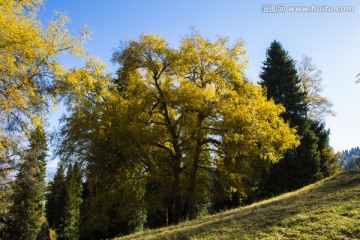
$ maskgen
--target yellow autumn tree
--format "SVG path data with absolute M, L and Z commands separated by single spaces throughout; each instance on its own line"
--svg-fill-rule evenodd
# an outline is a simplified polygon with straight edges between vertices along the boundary
M 6 223 L 6 219 L 3 217 L 7 210 L 9 204 L 7 191 L 12 181 L 9 175 L 15 168 L 18 162 L 23 160 L 23 155 L 32 130 L 43 124 L 47 112 L 52 104 L 56 102 L 57 95 L 75 84 L 69 76 L 71 71 L 61 64 L 58 59 L 59 55 L 68 54 L 78 57 L 85 56 L 86 52 L 83 47 L 83 43 L 89 36 L 89 32 L 85 27 L 79 37 L 72 37 L 66 27 L 69 18 L 58 13 L 55 20 L 49 22 L 45 28 L 37 18 L 38 11 L 43 4 L 43 0 L 0 0 L 0 189 L 0 228 L 2 223 Z
M 238 193 L 247 195 L 246 182 L 256 178 L 256 164 L 271 164 L 277 162 L 289 148 L 296 146 L 299 142 L 294 130 L 279 116 L 285 109 L 263 96 L 261 87 L 248 82 L 245 75 L 247 60 L 242 41 L 231 45 L 227 38 L 219 38 L 215 42 L 196 34 L 183 39 L 179 48 L 171 48 L 165 39 L 157 35 L 141 35 L 138 40 L 130 41 L 114 53 L 113 61 L 119 64 L 118 77 L 112 82 L 104 81 L 106 87 L 100 87 L 77 98 L 65 120 L 58 152 L 65 159 L 77 159 L 85 162 L 87 166 L 87 182 L 90 194 L 89 198 L 84 200 L 87 204 L 82 226 L 94 226 L 83 232 L 105 233 L 99 237 L 106 238 L 119 233 L 115 227 L 120 225 L 120 220 L 135 223 L 140 209 L 145 208 L 147 213 L 147 226 L 152 227 L 166 225 L 193 218 L 206 211 L 213 193 L 213 181 L 215 177 L 222 182 L 220 191 L 224 194 Z M 105 78 L 98 77 L 95 86 L 100 86 Z M 105 212 L 110 212 L 114 217 L 110 218 Z M 133 213 L 132 218 L 125 213 Z

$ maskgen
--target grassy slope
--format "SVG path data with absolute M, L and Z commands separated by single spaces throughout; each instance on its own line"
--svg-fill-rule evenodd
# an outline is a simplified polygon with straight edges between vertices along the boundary
M 353 172 L 344 172 L 296 191 L 244 207 L 196 220 L 182 223 L 165 228 L 141 232 L 136 234 L 117 239 L 117 240 L 124 239 L 360 239 L 360 172 L 351 171 Z

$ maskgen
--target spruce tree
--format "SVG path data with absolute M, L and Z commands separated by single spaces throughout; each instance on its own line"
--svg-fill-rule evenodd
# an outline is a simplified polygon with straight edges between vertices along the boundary
M 69 165 L 68 172 L 66 177 L 65 186 L 66 197 L 65 200 L 64 219 L 63 223 L 64 225 L 63 231 L 61 234 L 62 238 L 67 239 L 79 239 L 80 235 L 79 229 L 80 213 L 80 208 L 82 201 L 82 175 L 81 170 L 77 162 L 73 165 L 75 166 Z
M 306 106 L 305 101 L 306 97 L 306 93 L 301 90 L 301 80 L 297 75 L 297 71 L 293 59 L 289 56 L 288 52 L 284 50 L 280 42 L 273 41 L 267 50 L 266 59 L 263 63 L 262 71 L 260 75 L 261 80 L 260 84 L 265 88 L 268 100 L 272 99 L 277 104 L 282 104 L 286 110 L 282 115 L 285 120 L 290 122 L 291 126 L 296 126 L 301 123 L 306 115 Z
M 54 177 L 54 179 L 50 186 L 49 192 L 46 205 L 46 214 L 50 228 L 54 229 L 57 233 L 62 232 L 63 228 L 64 211 L 65 201 L 65 178 L 64 169 L 62 164 L 60 164 Z
M 289 122 L 291 127 L 297 127 L 297 133 L 301 138 L 301 144 L 296 149 L 288 150 L 284 157 L 277 164 L 273 165 L 270 171 L 269 179 L 266 185 L 267 191 L 273 194 L 293 190 L 313 182 L 322 177 L 320 171 L 320 152 L 318 148 L 319 139 L 311 128 L 312 122 L 307 116 L 306 96 L 306 92 L 302 91 L 300 85 L 301 81 L 297 74 L 294 61 L 284 49 L 279 42 L 273 41 L 267 50 L 266 59 L 263 63 L 262 71 L 260 75 L 261 81 L 260 83 L 265 89 L 268 99 L 273 99 L 275 103 L 283 105 L 286 109 L 282 116 L 284 120 Z
M 43 128 L 41 126 L 33 130 L 30 137 L 30 143 L 29 148 L 20 166 L 14 186 L 13 195 L 13 205 L 9 211 L 10 221 L 9 227 L 7 230 L 8 237 L 12 239 L 35 239 L 41 227 L 41 217 L 43 214 L 44 206 L 46 163 L 46 156 L 47 146 L 45 133 Z

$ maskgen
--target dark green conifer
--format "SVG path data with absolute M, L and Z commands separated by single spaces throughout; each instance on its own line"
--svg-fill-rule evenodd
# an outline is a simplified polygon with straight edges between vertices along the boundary
M 311 127 L 312 130 L 316 135 L 319 139 L 318 146 L 318 150 L 320 153 L 320 159 L 321 157 L 320 166 L 321 172 L 323 176 L 324 177 L 328 177 L 338 172 L 339 166 L 340 168 L 339 163 L 337 159 L 338 158 L 338 154 L 334 153 L 333 149 L 330 146 L 329 140 L 330 134 L 330 130 L 326 128 L 325 123 L 321 123 L 316 121 L 313 121 Z
M 280 42 L 273 41 L 267 50 L 266 59 L 263 63 L 262 71 L 260 75 L 261 80 L 260 84 L 266 89 L 267 99 L 273 99 L 275 103 L 283 105 L 286 109 L 282 116 L 286 121 L 290 121 L 291 126 L 297 126 L 303 122 L 303 119 L 306 115 L 306 102 L 305 104 L 306 93 L 301 91 L 300 84 L 301 81 L 297 74 L 296 68 L 293 60 L 283 48 Z
M 54 229 L 57 233 L 62 232 L 63 228 L 64 213 L 65 199 L 66 194 L 65 193 L 65 178 L 64 169 L 62 164 L 60 164 L 54 177 L 54 181 L 50 183 L 49 193 L 47 198 L 46 209 L 46 214 L 50 228 Z
M 6 230 L 9 239 L 35 239 L 40 229 L 42 223 L 41 220 L 44 210 L 44 206 L 46 163 L 46 156 L 47 146 L 45 133 L 43 127 L 39 127 L 31 132 L 29 149 L 26 153 L 24 158 L 19 167 L 19 171 L 17 175 L 13 190 L 13 204 L 9 211 L 9 216 L 10 216 L 8 228 Z
M 66 196 L 65 200 L 64 219 L 64 223 L 63 221 L 64 226 L 63 231 L 61 234 L 64 239 L 79 239 L 80 235 L 79 229 L 80 213 L 80 208 L 82 201 L 82 175 L 81 170 L 77 162 L 73 165 L 75 166 L 69 165 L 68 172 L 66 177 L 65 186 Z
M 282 104 L 286 109 L 282 116 L 285 120 L 289 122 L 292 127 L 296 127 L 301 140 L 300 146 L 293 150 L 289 150 L 281 160 L 271 168 L 269 179 L 266 185 L 267 191 L 273 193 L 278 193 L 296 189 L 320 179 L 322 176 L 320 172 L 320 152 L 318 148 L 319 138 L 311 128 L 312 122 L 307 116 L 306 97 L 306 92 L 301 91 L 300 84 L 301 81 L 297 74 L 294 62 L 279 42 L 273 41 L 267 51 L 266 58 L 260 77 L 262 79 L 260 83 L 265 89 L 268 99 L 273 99 L 275 103 Z

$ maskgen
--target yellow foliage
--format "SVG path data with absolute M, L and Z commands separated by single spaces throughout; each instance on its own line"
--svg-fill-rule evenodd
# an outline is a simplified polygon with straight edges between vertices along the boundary
M 58 55 L 66 52 L 80 57 L 85 53 L 83 47 L 83 42 L 88 36 L 86 31 L 78 38 L 71 37 L 65 26 L 68 21 L 67 16 L 59 15 L 55 21 L 49 22 L 48 26 L 45 30 L 36 18 L 37 11 L 38 7 L 42 5 L 42 0 L 28 0 L 24 1 L 10 0 L 0 2 L 0 71 L 1 75 L 0 84 L 0 98 L 1 126 L 6 126 L 11 122 L 21 126 L 21 130 L 26 132 L 32 124 L 37 125 L 40 119 L 44 119 L 47 106 L 52 99 L 52 95 L 60 92 L 53 87 L 67 71 L 57 60 Z
M 272 163 L 278 161 L 286 150 L 296 146 L 300 143 L 295 131 L 279 117 L 285 108 L 270 101 L 263 96 L 261 87 L 246 82 L 244 70 L 247 65 L 246 53 L 243 49 L 243 42 L 238 42 L 230 46 L 227 38 L 221 38 L 213 42 L 199 35 L 192 35 L 183 40 L 179 49 L 173 49 L 169 47 L 165 39 L 155 35 L 141 35 L 139 41 L 130 41 L 128 47 L 121 52 L 115 53 L 114 58 L 122 65 L 120 77 L 126 76 L 127 86 L 126 93 L 126 100 L 133 109 L 140 109 L 142 118 L 152 119 L 152 121 L 161 124 L 157 126 L 152 123 L 152 129 L 161 129 L 169 124 L 168 128 L 175 125 L 182 136 L 190 137 L 197 125 L 199 115 L 204 116 L 199 126 L 205 129 L 209 127 L 215 130 L 211 134 L 223 139 L 224 144 L 229 145 L 228 152 L 234 152 L 234 156 L 255 156 Z M 164 148 L 173 149 L 176 141 L 180 141 L 180 136 L 174 136 L 174 132 L 169 135 L 170 141 L 162 144 Z M 150 116 L 145 117 L 144 107 L 134 107 L 145 104 L 159 107 L 158 111 L 153 110 Z M 209 133 L 201 131 L 201 136 L 206 140 Z M 158 101 L 158 105 L 152 105 L 151 101 Z
M 55 230 L 51 228 L 50 227 L 49 232 L 50 240 L 56 240 L 57 239 L 57 235 Z
M 43 0 L 0 0 L 0 126 L 0 183 L 5 182 L 6 171 L 14 160 L 19 158 L 29 136 L 30 130 L 42 124 L 46 119 L 46 114 L 52 104 L 56 103 L 59 94 L 67 94 L 70 87 L 76 89 L 76 81 L 75 77 L 68 81 L 67 76 L 74 73 L 58 62 L 58 57 L 63 54 L 69 54 L 79 57 L 86 55 L 82 44 L 89 38 L 89 30 L 85 27 L 79 37 L 72 37 L 66 27 L 69 20 L 67 16 L 57 14 L 55 20 L 48 22 L 47 27 L 43 26 L 37 18 L 38 9 L 43 5 Z

